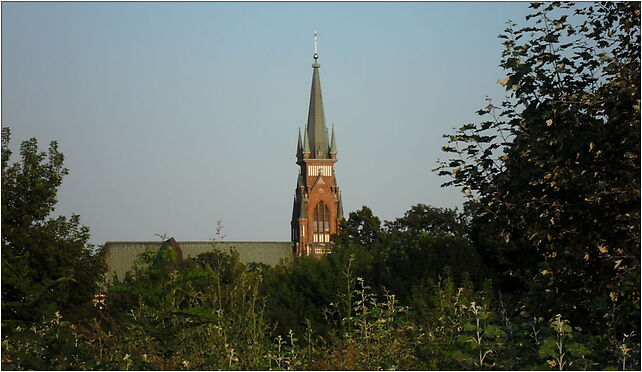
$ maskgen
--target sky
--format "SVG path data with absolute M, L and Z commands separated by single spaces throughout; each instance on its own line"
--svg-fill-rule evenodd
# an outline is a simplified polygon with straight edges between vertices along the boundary
M 339 160 L 335 167 L 346 215 L 366 205 L 383 220 L 394 220 L 418 203 L 460 209 L 464 198 L 459 189 L 439 186 L 448 180 L 432 171 L 448 155 L 441 152 L 445 134 L 466 123 L 478 121 L 475 111 L 486 105 L 485 98 L 504 99 L 504 89 L 496 82 L 505 76 L 499 65 L 502 47 L 497 35 L 503 32 L 507 20 L 522 21 L 529 4 L 521 2 L 322 2 L 206 2 L 125 2 L 103 3 L 61 2 L 1 2 L 1 124 L 12 129 L 11 149 L 17 149 L 21 141 L 36 136 L 43 151 L 51 140 L 57 140 L 70 172 L 59 191 L 56 215 L 80 214 L 81 223 L 90 227 L 91 242 L 153 240 L 164 234 L 180 241 L 214 239 L 218 220 L 222 219 L 222 233 L 227 241 L 288 241 L 297 174 L 296 155 L 297 131 L 306 124 L 312 74 L 313 32 L 318 29 L 318 49 L 326 122 L 335 126 Z

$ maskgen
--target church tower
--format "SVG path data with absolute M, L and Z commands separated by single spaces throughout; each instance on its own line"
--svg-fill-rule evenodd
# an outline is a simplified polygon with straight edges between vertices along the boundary
M 293 247 L 296 256 L 319 256 L 331 251 L 330 235 L 337 233 L 339 220 L 343 217 L 341 197 L 334 170 L 334 165 L 337 160 L 336 140 L 333 126 L 330 138 L 326 127 L 320 81 L 316 37 L 315 31 L 315 48 L 313 70 L 308 119 L 303 135 L 303 141 L 299 130 L 297 149 L 297 163 L 300 167 L 295 193 L 291 227 Z

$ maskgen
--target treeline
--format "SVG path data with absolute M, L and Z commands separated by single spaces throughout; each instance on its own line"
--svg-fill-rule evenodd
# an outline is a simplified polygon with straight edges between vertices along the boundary
M 79 217 L 51 217 L 58 187 L 67 170 L 54 142 L 47 153 L 39 152 L 35 138 L 21 144 L 19 162 L 10 163 L 9 130 L 2 131 L 2 367 L 6 369 L 313 369 L 318 370 L 387 369 L 622 369 L 640 369 L 640 4 L 635 2 L 611 3 L 534 3 L 522 27 L 510 22 L 501 38 L 505 47 L 501 63 L 508 76 L 499 82 L 506 87 L 507 100 L 488 104 L 478 112 L 483 121 L 464 125 L 449 136 L 443 150 L 452 158 L 440 162 L 436 170 L 448 179 L 445 185 L 460 187 L 467 197 L 463 212 L 417 204 L 396 220 L 383 222 L 366 207 L 351 213 L 334 238 L 334 252 L 321 258 L 296 258 L 293 263 L 276 267 L 242 264 L 236 254 L 209 253 L 183 260 L 168 246 L 141 256 L 135 270 L 125 280 L 106 283 L 104 263 L 88 243 L 88 229 L 79 224 Z
M 8 330 L 3 343 L 3 366 L 12 369 L 85 369 L 136 370 L 231 369 L 254 370 L 279 369 L 316 370 L 393 369 L 416 370 L 439 369 L 639 369 L 639 339 L 618 333 L 613 321 L 609 327 L 580 328 L 563 314 L 548 314 L 531 311 L 519 295 L 494 288 L 483 260 L 477 255 L 466 232 L 471 231 L 468 220 L 456 211 L 417 205 L 403 217 L 382 226 L 367 207 L 352 213 L 337 238 L 334 253 L 320 258 L 297 258 L 294 263 L 275 266 L 241 264 L 237 254 L 214 252 L 181 261 L 170 247 L 141 255 L 136 270 L 121 281 L 116 281 L 105 291 L 106 297 L 84 318 L 70 321 L 60 314 L 27 327 Z

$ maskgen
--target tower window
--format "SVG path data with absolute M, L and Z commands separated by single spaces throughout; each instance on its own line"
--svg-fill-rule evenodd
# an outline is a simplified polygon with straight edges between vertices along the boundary
M 313 228 L 315 233 L 324 232 L 330 232 L 330 217 L 328 208 L 323 201 L 320 201 L 315 208 L 313 215 Z

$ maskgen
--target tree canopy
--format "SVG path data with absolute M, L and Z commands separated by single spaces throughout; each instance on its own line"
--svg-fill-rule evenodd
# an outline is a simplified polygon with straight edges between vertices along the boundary
M 88 304 L 97 291 L 99 281 L 105 268 L 100 258 L 93 254 L 89 243 L 89 228 L 81 225 L 77 214 L 69 218 L 62 216 L 52 216 L 57 202 L 57 191 L 68 171 L 63 165 L 64 157 L 55 141 L 51 143 L 47 152 L 39 152 L 36 138 L 24 141 L 20 147 L 20 160 L 10 164 L 11 152 L 9 148 L 10 130 L 5 127 L 2 131 L 2 312 L 3 328 L 13 322 L 32 321 L 51 316 L 58 310 L 69 316 L 79 311 L 79 304 Z
M 619 321 L 626 325 L 639 318 L 640 284 L 640 4 L 635 2 L 611 2 L 607 3 L 532 3 L 533 13 L 526 17 L 527 24 L 521 27 L 511 21 L 502 36 L 504 49 L 501 65 L 508 75 L 499 82 L 506 87 L 507 98 L 499 104 L 490 103 L 477 113 L 487 120 L 465 125 L 447 137 L 449 144 L 442 149 L 455 157 L 440 163 L 439 174 L 452 178 L 444 184 L 459 186 L 469 195 L 478 199 L 481 207 L 475 221 L 496 233 L 494 239 L 485 239 L 480 246 L 486 257 L 504 273 L 507 281 L 517 281 L 530 290 L 531 310 L 544 310 L 550 314 L 561 313 L 583 319 L 582 323 Z

